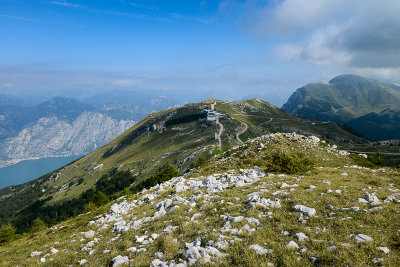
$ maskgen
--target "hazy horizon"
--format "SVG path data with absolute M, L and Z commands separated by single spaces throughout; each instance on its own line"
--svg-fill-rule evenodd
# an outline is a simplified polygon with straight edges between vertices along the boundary
M 180 97 L 185 96 L 199 98 L 208 93 L 212 96 L 222 95 L 230 99 L 261 97 L 278 106 L 282 105 L 294 90 L 310 82 L 325 81 L 344 73 L 353 73 L 397 84 L 400 84 L 400 2 L 391 0 L 380 3 L 371 0 L 333 1 L 326 0 L 313 3 L 303 0 L 263 1 L 244 1 L 234 0 L 212 1 L 130 1 L 121 0 L 88 2 L 84 1 L 14 1 L 0 0 L 2 7 L 0 14 L 0 32 L 4 41 L 0 43 L 0 93 L 27 97 L 36 102 L 55 95 L 74 97 L 81 100 L 101 92 L 113 90 L 139 90 Z

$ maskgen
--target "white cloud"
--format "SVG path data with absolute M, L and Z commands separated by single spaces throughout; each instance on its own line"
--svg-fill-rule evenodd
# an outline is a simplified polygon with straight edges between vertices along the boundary
M 286 60 L 298 60 L 320 64 L 338 64 L 356 69 L 366 68 L 371 69 L 395 69 L 400 67 L 400 1 L 394 0 L 377 1 L 373 0 L 321 0 L 317 1 L 301 0 L 285 0 L 277 2 L 273 5 L 265 4 L 265 1 L 249 0 L 242 6 L 246 13 L 243 28 L 248 32 L 257 36 L 262 36 L 281 43 L 273 50 L 275 54 Z

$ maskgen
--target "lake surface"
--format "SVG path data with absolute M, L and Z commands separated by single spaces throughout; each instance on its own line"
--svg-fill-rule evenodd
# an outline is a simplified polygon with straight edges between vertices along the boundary
M 33 180 L 45 174 L 55 170 L 83 156 L 70 156 L 68 157 L 46 158 L 42 159 L 30 160 L 23 161 L 13 165 L 4 168 L 0 168 L 0 189 L 8 186 L 20 184 Z

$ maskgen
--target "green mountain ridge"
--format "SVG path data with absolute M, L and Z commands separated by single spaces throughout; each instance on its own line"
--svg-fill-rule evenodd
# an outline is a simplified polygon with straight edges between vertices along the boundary
M 291 115 L 267 102 L 258 99 L 230 102 L 224 102 L 211 99 L 199 103 L 186 105 L 182 107 L 152 113 L 123 134 L 101 148 L 74 162 L 52 173 L 25 184 L 0 190 L 0 222 L 17 222 L 21 230 L 29 228 L 36 215 L 43 218 L 47 223 L 51 224 L 75 215 L 83 211 L 83 207 L 88 201 L 92 195 L 92 190 L 97 188 L 96 183 L 101 179 L 111 179 L 115 173 L 129 172 L 133 177 L 131 183 L 138 188 L 148 179 L 153 176 L 160 167 L 170 162 L 183 173 L 187 172 L 191 167 L 191 163 L 201 156 L 208 158 L 241 144 L 248 139 L 268 133 L 281 132 L 296 132 L 301 134 L 318 136 L 332 143 L 367 143 L 366 139 L 348 132 L 346 128 L 334 123 L 299 117 Z M 72 208 L 67 210 L 65 202 Z
M 347 74 L 334 77 L 328 84 L 322 83 L 311 83 L 301 88 L 297 89 L 281 108 L 290 113 L 310 117 L 342 123 L 346 124 L 370 139 L 375 141 L 387 139 L 396 139 L 400 138 L 400 133 L 392 122 L 397 122 L 396 119 L 400 111 L 400 87 L 392 84 L 382 82 L 356 75 Z M 394 115 L 388 116 L 389 112 Z

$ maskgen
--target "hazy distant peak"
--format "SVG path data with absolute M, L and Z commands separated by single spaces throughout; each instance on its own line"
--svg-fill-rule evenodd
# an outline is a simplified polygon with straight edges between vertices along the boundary
M 359 75 L 351 74 L 341 74 L 343 75 L 339 75 L 330 80 L 329 83 L 340 83 L 352 81 L 371 81 L 371 79 Z

